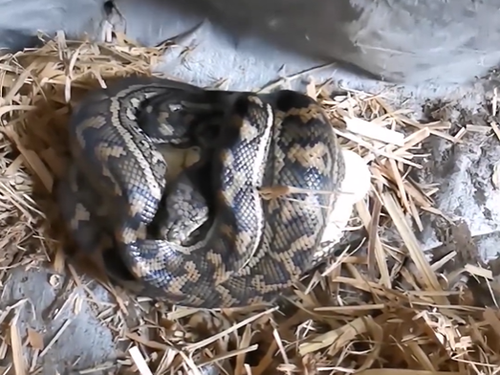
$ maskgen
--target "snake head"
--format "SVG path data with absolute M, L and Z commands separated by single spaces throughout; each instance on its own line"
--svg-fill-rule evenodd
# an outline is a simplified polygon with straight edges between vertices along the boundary
M 194 235 L 207 220 L 209 213 L 208 207 L 205 206 L 185 212 L 186 216 L 180 213 L 171 215 L 160 229 L 160 236 L 168 241 L 178 245 L 182 245 Z

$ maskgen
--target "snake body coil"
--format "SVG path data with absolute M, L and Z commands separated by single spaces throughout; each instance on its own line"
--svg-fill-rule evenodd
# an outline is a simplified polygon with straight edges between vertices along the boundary
M 316 251 L 327 223 L 330 205 L 344 173 L 344 165 L 335 135 L 319 104 L 305 95 L 286 90 L 264 95 L 242 92 L 212 91 L 173 81 L 155 78 L 127 78 L 105 90 L 96 90 L 81 102 L 73 114 L 69 126 L 70 142 L 75 164 L 61 183 L 58 194 L 62 212 L 80 248 L 92 251 L 97 246 L 112 246 L 102 242 L 110 239 L 102 234 L 107 231 L 125 264 L 136 279 L 172 303 L 208 308 L 238 306 L 272 300 L 313 264 Z M 188 137 L 186 124 L 172 122 L 166 114 L 158 114 L 174 130 L 153 135 L 146 134 L 148 125 L 141 128 L 138 114 L 149 99 L 161 98 L 162 94 L 174 101 L 193 101 L 224 110 L 220 126 L 219 142 L 207 167 L 214 185 L 213 208 L 214 219 L 202 239 L 189 246 L 182 246 L 150 235 L 148 229 L 162 206 L 162 199 L 167 191 L 166 171 L 168 166 L 154 143 L 166 142 L 179 143 Z M 292 187 L 285 195 L 263 199 L 261 187 Z

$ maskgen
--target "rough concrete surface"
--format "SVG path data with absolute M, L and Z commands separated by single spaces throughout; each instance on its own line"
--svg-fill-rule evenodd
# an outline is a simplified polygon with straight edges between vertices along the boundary
M 288 80 L 292 88 L 302 88 L 312 76 L 317 83 L 330 78 L 337 86 L 383 94 L 388 100 L 422 112 L 421 116 L 428 116 L 423 109 L 429 105 L 428 101 L 446 103 L 449 110 L 448 119 L 461 126 L 480 120 L 483 125 L 498 118 L 490 115 L 486 105 L 497 82 L 492 78 L 463 84 L 438 82 L 404 86 L 380 82 L 336 64 L 325 65 L 323 60 L 295 56 L 294 52 L 286 52 L 253 36 L 229 35 L 224 29 L 202 16 L 202 11 L 189 13 L 184 10 L 165 6 L 166 2 L 139 2 L 132 0 L 118 0 L 119 9 L 125 19 L 128 34 L 144 43 L 154 44 L 199 26 L 194 33 L 178 39 L 179 46 L 169 51 L 164 62 L 158 70 L 201 86 L 211 86 L 223 82 L 224 87 L 232 89 L 256 89 L 285 77 L 296 77 Z M 77 290 L 81 304 L 76 313 L 73 305 L 65 306 L 56 319 L 44 317 L 43 313 L 54 300 L 63 279 L 54 287 L 50 271 L 20 269 L 13 272 L 3 288 L 2 297 L 3 308 L 26 298 L 19 308 L 22 329 L 29 327 L 46 332 L 45 339 L 49 341 L 68 320 L 70 324 L 38 363 L 44 365 L 43 374 L 73 374 L 83 369 L 114 360 L 117 354 L 110 331 L 99 324 L 83 290 Z M 471 230 L 472 242 L 478 249 L 483 261 L 495 259 L 498 253 L 500 205 L 494 203 L 500 199 L 500 193 L 492 184 L 493 167 L 500 159 L 500 142 L 490 131 L 487 135 L 478 135 L 464 139 L 464 144 L 458 146 L 442 141 L 435 141 L 429 145 L 432 154 L 426 161 L 429 166 L 427 170 L 433 181 L 441 184 L 441 191 L 437 199 L 437 206 L 450 217 L 463 219 Z M 16 2 L 12 0 L 0 0 L 0 43 L 9 48 L 19 48 L 33 41 L 33 33 L 40 28 L 49 33 L 61 29 L 74 36 L 86 33 L 99 39 L 104 13 L 102 0 L 81 0 L 69 2 L 62 0 Z M 480 30 L 485 40 L 470 46 L 471 51 L 479 45 L 478 53 L 460 57 L 446 50 L 451 39 L 449 34 L 436 33 L 432 53 L 442 45 L 441 56 L 444 60 L 442 65 L 437 64 L 424 74 L 428 77 L 447 76 L 456 78 L 465 72 L 471 75 L 483 73 L 500 59 L 496 43 L 488 42 L 498 36 L 498 22 L 493 26 L 487 21 Z M 466 44 L 466 39 L 475 40 L 470 34 L 480 20 L 472 21 L 467 17 L 469 23 L 456 22 L 453 31 L 460 39 L 457 44 Z M 433 228 L 429 219 L 429 226 L 421 237 L 422 245 L 429 250 L 443 243 L 442 237 Z M 386 70 L 395 74 L 395 65 L 405 65 L 399 60 L 387 60 L 387 56 L 380 58 L 364 68 L 377 70 L 376 65 L 386 63 Z M 411 36 L 398 29 L 391 35 L 387 29 L 384 38 L 395 40 L 396 34 L 403 38 L 417 38 L 417 33 Z M 488 13 L 493 2 L 469 2 L 482 12 Z M 217 10 L 228 10 L 226 2 L 213 0 Z M 102 288 L 94 287 L 94 293 L 104 300 L 108 298 Z M 429 55 L 427 46 L 419 46 L 422 59 Z M 417 67 L 407 69 L 408 76 L 418 77 Z M 429 26 L 423 14 L 419 30 Z M 361 40 L 368 37 L 366 31 L 357 30 Z M 351 60 L 359 59 L 357 50 L 349 54 Z M 417 11 L 412 8 L 398 13 L 407 15 Z M 375 9 L 368 6 L 361 20 Z M 272 19 L 267 23 L 279 25 L 280 19 Z M 492 13 L 491 17 L 498 19 L 498 8 Z M 437 8 L 436 13 L 442 18 L 442 8 Z M 478 68 L 478 59 L 484 62 Z M 191 52 L 183 55 L 187 47 Z
M 18 268 L 11 272 L 2 292 L 0 308 L 3 310 L 10 306 L 16 306 L 12 313 L 19 314 L 18 323 L 19 329 L 23 337 L 30 328 L 42 334 L 48 350 L 39 354 L 37 362 L 33 369 L 43 368 L 42 374 L 76 374 L 80 370 L 99 364 L 105 364 L 116 359 L 116 351 L 111 331 L 102 325 L 95 316 L 96 310 L 91 308 L 86 294 L 83 288 L 76 288 L 69 291 L 65 291 L 65 278 L 47 270 L 32 269 L 28 270 Z M 89 282 L 88 286 L 99 301 L 106 302 L 110 300 L 106 291 L 94 282 Z M 7 358 L 2 365 L 7 367 L 12 358 Z M 24 353 L 30 358 L 34 353 Z M 31 368 L 31 363 L 27 362 L 27 368 Z M 56 338 L 53 344 L 49 345 Z

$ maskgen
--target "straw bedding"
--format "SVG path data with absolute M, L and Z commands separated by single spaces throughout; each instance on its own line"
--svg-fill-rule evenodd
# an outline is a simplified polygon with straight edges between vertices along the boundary
M 418 184 L 410 175 L 421 168 L 420 161 L 426 156 L 420 145 L 430 137 L 441 137 L 450 142 L 459 142 L 463 135 L 452 137 L 447 132 L 449 125 L 437 122 L 425 124 L 412 120 L 409 111 L 392 109 L 381 96 L 346 90 L 332 97 L 326 95 L 327 87 L 319 87 L 311 83 L 307 92 L 323 104 L 344 147 L 356 152 L 369 163 L 372 180 L 369 196 L 357 204 L 350 225 L 354 230 L 364 228 L 368 235 L 358 248 L 347 248 L 324 267 L 303 280 L 287 303 L 275 308 L 256 306 L 250 308 L 210 311 L 154 305 L 145 298 L 136 298 L 98 278 L 112 295 L 114 303 L 108 304 L 98 312 L 103 325 L 109 326 L 122 346 L 123 356 L 110 373 L 151 374 L 200 373 L 200 364 L 214 363 L 229 374 L 311 374 L 416 375 L 493 374 L 499 371 L 500 315 L 492 308 L 474 306 L 471 292 L 462 284 L 461 274 L 492 281 L 491 272 L 472 263 L 444 272 L 446 263 L 457 254 L 449 251 L 437 262 L 430 264 L 416 240 L 415 231 L 422 230 L 422 213 L 445 217 L 432 205 L 438 186 Z M 0 241 L 3 251 L 1 272 L 4 279 L 14 266 L 41 267 L 48 262 L 57 272 L 70 272 L 74 285 L 80 285 L 85 271 L 77 269 L 62 252 L 63 233 L 51 195 L 54 180 L 64 167 L 68 157 L 65 140 L 65 126 L 71 107 L 86 90 L 103 84 L 107 79 L 137 73 L 149 75 L 165 48 L 146 48 L 133 44 L 122 36 L 112 45 L 66 40 L 62 33 L 40 48 L 2 57 L 0 61 L 1 102 L 0 165 Z M 12 353 L 15 374 L 37 373 L 37 366 L 22 357 L 27 353 L 31 356 L 50 349 L 40 332 L 19 330 L 15 317 L 4 315 L 2 353 Z

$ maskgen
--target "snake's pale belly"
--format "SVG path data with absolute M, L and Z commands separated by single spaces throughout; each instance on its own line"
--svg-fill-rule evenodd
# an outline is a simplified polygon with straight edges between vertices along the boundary
M 247 305 L 253 303 L 271 301 L 313 265 L 313 258 L 323 234 L 334 195 L 344 174 L 344 163 L 331 125 L 317 102 L 307 96 L 288 90 L 262 95 L 250 93 L 211 91 L 172 81 L 154 78 L 128 78 L 106 90 L 94 91 L 79 104 L 70 121 L 69 131 L 74 163 L 58 190 L 61 211 L 78 245 L 85 251 L 92 252 L 99 247 L 114 246 L 138 283 L 144 285 L 144 290 L 154 290 L 155 295 L 176 304 L 209 308 Z M 161 206 L 167 183 L 165 176 L 168 166 L 154 143 L 164 142 L 144 132 L 134 111 L 146 99 L 163 95 L 182 96 L 184 101 L 205 101 L 210 105 L 227 108 L 228 117 L 222 123 L 221 142 L 227 145 L 216 148 L 207 168 L 214 183 L 214 220 L 202 238 L 190 246 L 184 246 L 151 236 L 148 230 Z M 267 188 L 286 193 L 264 198 L 261 190 Z M 173 124 L 180 129 L 183 124 Z

